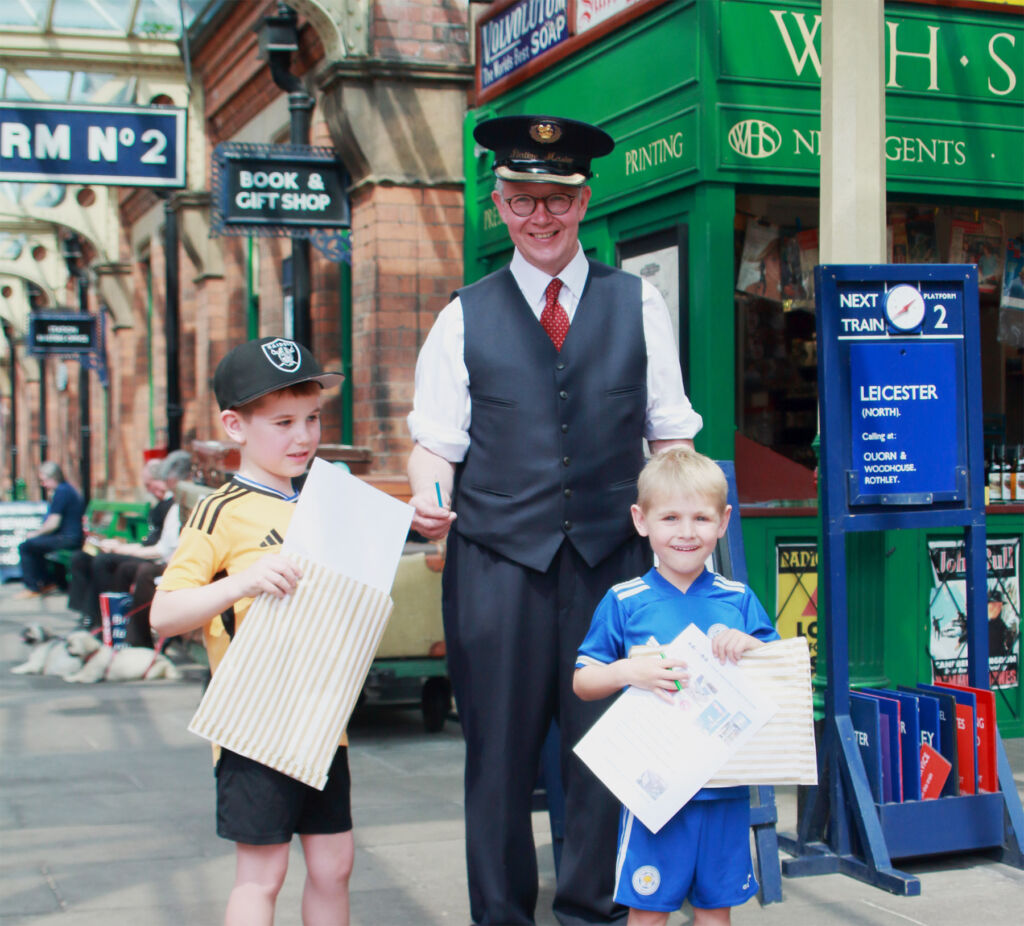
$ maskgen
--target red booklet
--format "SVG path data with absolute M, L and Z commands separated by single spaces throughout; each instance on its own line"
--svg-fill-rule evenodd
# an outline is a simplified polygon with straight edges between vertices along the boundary
M 939 797 L 952 768 L 952 764 L 933 748 L 926 744 L 921 744 L 920 751 L 921 783 L 922 800 L 933 799 Z
M 961 794 L 975 794 L 975 737 L 974 710 L 968 705 L 958 704 L 956 708 L 958 763 Z
M 944 683 L 937 683 L 940 687 L 957 688 L 969 692 L 975 696 L 976 702 L 977 757 L 978 767 L 978 785 L 980 790 L 994 792 L 999 790 L 996 751 L 996 711 L 994 694 L 991 690 L 975 688 L 967 686 L 955 686 Z

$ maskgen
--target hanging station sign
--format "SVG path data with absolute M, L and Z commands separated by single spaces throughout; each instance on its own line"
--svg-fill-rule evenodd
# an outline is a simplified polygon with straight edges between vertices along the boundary
M 497 0 L 479 18 L 476 33 L 476 81 L 477 103 L 485 102 L 637 17 L 666 2 L 666 0 L 510 0 Z
M 823 434 L 828 431 L 836 468 L 843 471 L 842 489 L 837 500 L 854 511 L 874 506 L 882 510 L 925 508 L 944 504 L 961 510 L 972 502 L 969 481 L 967 369 L 978 360 L 968 352 L 967 317 L 977 311 L 976 268 L 964 265 L 905 265 L 818 267 L 815 293 L 820 296 L 819 322 L 826 329 L 821 339 L 837 357 L 838 376 L 822 386 Z
M 240 143 L 222 143 L 215 148 L 213 164 L 213 228 L 217 234 L 270 236 L 292 234 L 301 229 L 344 229 L 351 226 L 346 174 L 333 149 L 298 145 L 264 145 Z
M 185 187 L 186 145 L 186 117 L 184 109 L 165 106 L 103 106 L 7 101 L 0 105 L 0 181 L 50 182 L 164 188 Z
M 97 328 L 95 315 L 81 314 L 41 314 L 33 313 L 29 319 L 28 342 L 28 351 L 33 354 L 89 354 L 97 349 Z

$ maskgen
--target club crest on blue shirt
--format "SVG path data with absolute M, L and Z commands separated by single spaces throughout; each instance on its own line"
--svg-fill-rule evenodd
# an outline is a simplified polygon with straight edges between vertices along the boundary
M 635 870 L 632 877 L 632 885 L 636 893 L 642 896 L 648 896 L 656 892 L 660 885 L 660 873 L 657 868 L 651 865 L 644 865 Z
M 301 356 L 296 342 L 281 338 L 277 338 L 262 345 L 263 352 L 272 365 L 283 372 L 290 373 L 298 369 L 301 363 Z

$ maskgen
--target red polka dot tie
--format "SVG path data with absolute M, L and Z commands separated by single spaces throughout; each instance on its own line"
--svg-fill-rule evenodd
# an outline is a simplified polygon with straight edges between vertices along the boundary
M 539 321 L 556 348 L 560 351 L 569 329 L 569 320 L 565 309 L 558 301 L 558 296 L 563 283 L 559 278 L 553 278 L 545 290 L 545 305 Z

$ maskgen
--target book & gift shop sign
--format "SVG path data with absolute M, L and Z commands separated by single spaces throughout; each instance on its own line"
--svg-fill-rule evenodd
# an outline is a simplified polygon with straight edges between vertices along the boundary
M 214 226 L 225 232 L 264 227 L 348 228 L 350 223 L 345 172 L 332 149 L 290 145 L 251 145 L 239 143 L 225 143 L 217 146 L 214 156 Z

